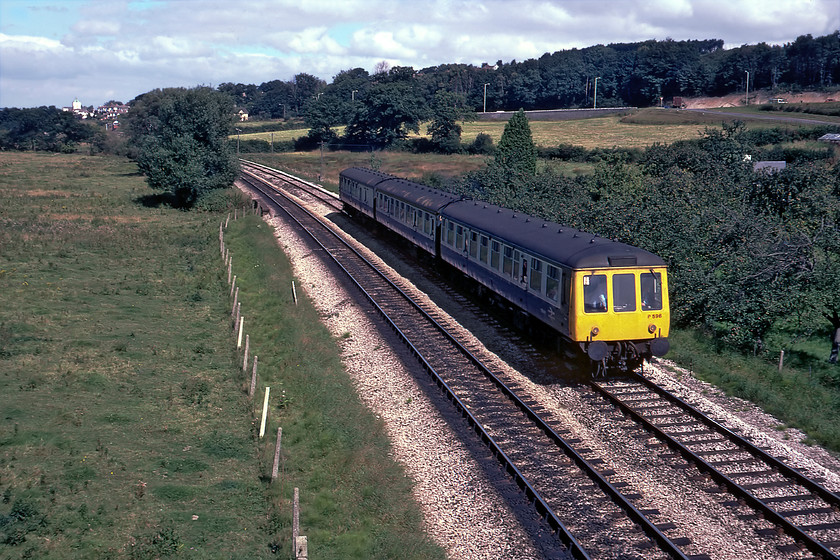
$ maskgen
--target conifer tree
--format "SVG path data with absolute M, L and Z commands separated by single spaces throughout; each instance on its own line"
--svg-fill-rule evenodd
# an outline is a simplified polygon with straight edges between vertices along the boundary
M 532 176 L 536 174 L 537 151 L 533 141 L 528 119 L 525 115 L 524 110 L 520 109 L 517 113 L 512 116 L 507 123 L 500 141 L 496 150 L 495 161 L 496 165 L 515 175 L 528 175 Z

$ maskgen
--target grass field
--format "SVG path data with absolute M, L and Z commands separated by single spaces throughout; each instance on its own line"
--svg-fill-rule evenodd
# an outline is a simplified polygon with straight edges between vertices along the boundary
M 290 497 L 294 487 L 301 487 L 302 533 L 310 537 L 310 554 L 318 558 L 389 558 L 404 547 L 412 558 L 442 557 L 419 529 L 419 517 L 403 474 L 388 456 L 388 446 L 377 423 L 359 403 L 340 365 L 335 346 L 306 301 L 294 308 L 289 300 L 290 268 L 268 228 L 256 218 L 233 220 L 227 234 L 248 318 L 254 351 L 259 351 L 262 384 L 271 383 L 278 399 L 271 408 L 269 433 L 284 425 L 284 467 L 279 484 L 268 485 L 274 440 L 256 438 L 259 403 L 248 400 L 230 325 L 230 296 L 217 241 L 221 215 L 174 210 L 161 204 L 127 159 L 4 152 L 0 157 L 0 406 L 0 556 L 4 558 L 275 558 L 290 550 Z M 313 385 L 331 387 L 328 400 Z M 365 466 L 361 474 L 347 467 L 356 463 Z
M 771 116 L 837 121 L 840 125 L 840 118 L 796 113 L 767 112 L 755 107 L 714 109 L 721 112 L 755 114 L 753 119 L 739 115 L 728 117 L 723 115 L 693 111 L 646 109 L 635 111 L 629 115 L 620 115 L 565 121 L 533 121 L 529 123 L 535 144 L 541 147 L 551 147 L 560 144 L 571 144 L 589 149 L 618 147 L 627 148 L 643 148 L 656 143 L 667 144 L 678 140 L 695 139 L 702 135 L 707 127 L 720 127 L 722 122 L 740 119 L 750 127 L 764 127 L 779 126 L 779 123 L 765 120 Z M 473 121 L 462 123 L 462 143 L 469 144 L 481 133 L 488 134 L 497 145 L 506 126 L 504 121 Z M 248 133 L 245 127 L 240 139 L 257 139 L 269 142 L 292 141 L 306 134 L 309 130 L 303 126 L 299 129 Z M 411 135 L 415 137 L 426 134 L 426 124 L 422 124 L 420 135 Z M 338 127 L 334 130 L 340 135 L 344 133 L 344 127 Z

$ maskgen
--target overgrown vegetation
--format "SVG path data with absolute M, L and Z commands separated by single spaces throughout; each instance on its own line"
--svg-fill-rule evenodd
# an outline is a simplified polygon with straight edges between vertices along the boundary
M 390 459 L 379 425 L 359 404 L 316 313 L 304 303 L 290 305 L 290 270 L 267 228 L 256 219 L 233 221 L 229 233 L 253 346 L 259 352 L 261 376 L 283 400 L 273 401 L 270 429 L 282 424 L 285 429 L 282 484 L 267 485 L 274 442 L 256 438 L 260 405 L 248 400 L 231 330 L 229 289 L 219 255 L 218 228 L 232 201 L 206 200 L 206 211 L 182 212 L 167 205 L 145 184 L 135 164 L 119 158 L 9 153 L 0 155 L 0 286 L 5 304 L 0 309 L 0 544 L 2 558 L 276 558 L 288 551 L 289 501 L 293 487 L 301 487 L 303 534 L 310 536 L 310 553 L 320 558 L 443 557 L 423 536 L 406 481 Z M 231 197 L 232 190 L 219 190 L 214 195 Z M 256 313 L 264 303 L 267 315 Z

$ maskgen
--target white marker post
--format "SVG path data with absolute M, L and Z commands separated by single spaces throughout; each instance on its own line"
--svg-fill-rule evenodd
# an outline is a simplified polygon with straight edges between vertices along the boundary
M 270 387 L 267 386 L 266 388 L 263 407 L 262 417 L 259 436 L 260 438 L 264 437 L 267 417 L 269 398 L 270 391 Z

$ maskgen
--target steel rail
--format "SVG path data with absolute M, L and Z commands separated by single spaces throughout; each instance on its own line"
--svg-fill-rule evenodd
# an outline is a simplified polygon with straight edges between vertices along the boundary
M 828 559 L 838 559 L 837 555 L 823 544 L 791 522 L 748 490 L 717 469 L 710 463 L 689 449 L 604 387 L 594 380 L 590 385 L 616 406 L 643 426 L 690 462 L 694 463 L 702 470 L 706 472 L 716 481 L 726 486 L 732 494 L 744 499 L 746 503 L 763 514 L 769 520 L 777 524 L 785 533 L 804 544 L 810 551 Z M 695 412 L 692 414 L 706 417 L 685 403 Z M 712 423 L 716 424 L 713 420 L 709 419 Z

